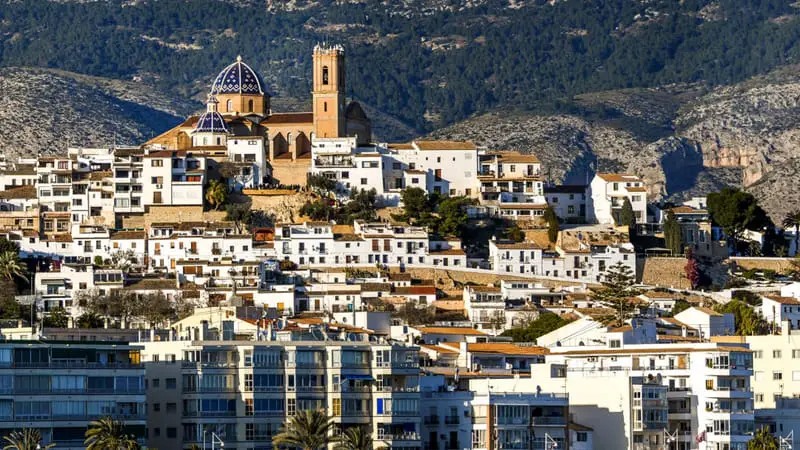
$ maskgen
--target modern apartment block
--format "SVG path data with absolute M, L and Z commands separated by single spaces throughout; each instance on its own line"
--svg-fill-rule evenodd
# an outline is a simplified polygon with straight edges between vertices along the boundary
M 643 179 L 635 175 L 629 174 L 600 173 L 595 175 L 587 190 L 587 221 L 591 223 L 612 224 L 619 224 L 621 211 L 626 198 L 630 201 L 633 211 L 636 223 L 644 223 L 647 219 L 647 189 Z
M 605 448 L 645 450 L 678 449 L 729 450 L 745 450 L 754 430 L 753 396 L 750 379 L 753 373 L 753 357 L 745 345 L 702 343 L 703 344 L 631 345 L 618 348 L 596 349 L 553 347 L 544 364 L 532 366 L 532 380 L 546 392 L 570 392 L 570 410 L 576 421 L 594 429 L 595 442 L 602 442 Z
M 91 421 L 104 417 L 111 417 L 123 421 L 132 433 L 143 437 L 146 420 L 144 382 L 145 369 L 140 360 L 140 348 L 121 341 L 110 342 L 70 341 L 15 340 L 0 342 L 0 437 L 15 429 L 30 427 L 41 430 L 44 444 L 55 443 L 58 449 L 83 449 L 84 435 Z
M 224 441 L 226 449 L 271 448 L 271 440 L 288 417 L 301 410 L 323 409 L 335 419 L 337 433 L 350 426 L 366 425 L 370 427 L 376 447 L 389 446 L 394 449 L 419 449 L 421 445 L 418 349 L 390 343 L 363 333 L 334 332 L 324 326 L 303 328 L 267 324 L 261 341 L 233 341 L 233 325 L 223 318 L 220 326 L 210 330 L 207 323 L 190 327 L 184 326 L 174 336 L 179 340 L 145 343 L 143 357 L 147 362 L 148 406 L 148 444 L 155 448 L 187 448 L 193 444 L 202 445 L 204 437 L 210 442 L 212 431 Z

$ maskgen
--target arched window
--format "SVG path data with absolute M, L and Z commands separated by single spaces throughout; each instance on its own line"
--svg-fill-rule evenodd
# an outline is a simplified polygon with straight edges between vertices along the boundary
M 253 112 L 254 104 L 253 100 L 252 99 L 248 101 L 248 112 Z
M 230 99 L 228 99 L 227 102 L 227 112 L 232 112 L 233 110 L 233 101 Z
M 329 83 L 329 70 L 327 66 L 323 66 L 322 73 L 322 84 L 324 85 L 328 85 Z
M 323 111 L 326 112 L 327 112 L 328 108 L 327 107 L 327 102 L 324 102 L 323 105 Z

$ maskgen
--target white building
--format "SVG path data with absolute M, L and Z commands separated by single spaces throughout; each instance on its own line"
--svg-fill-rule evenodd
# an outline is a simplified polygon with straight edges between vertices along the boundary
M 776 330 L 781 329 L 787 322 L 791 329 L 800 329 L 800 300 L 792 296 L 763 295 L 761 304 L 758 309 L 766 321 L 771 324 Z
M 626 198 L 630 201 L 634 214 L 637 223 L 644 223 L 647 219 L 647 190 L 644 181 L 636 175 L 624 174 L 596 174 L 591 182 L 587 191 L 587 221 L 591 223 L 612 224 L 619 223 L 621 209 Z
M 691 307 L 675 315 L 675 319 L 699 331 L 701 337 L 708 339 L 713 336 L 718 336 L 731 335 L 735 334 L 735 319 L 732 313 L 719 313 L 709 308 L 701 307 Z
M 587 186 L 581 185 L 546 185 L 543 190 L 547 204 L 551 206 L 558 217 L 563 221 L 569 223 L 583 223 L 586 219 L 586 212 L 587 200 L 586 196 Z
M 204 198 L 203 191 L 205 181 L 206 157 L 185 150 L 173 151 L 161 151 L 146 151 L 144 157 L 143 174 L 143 201 L 145 206 L 156 205 L 203 205 Z
M 577 347 L 553 347 L 547 356 L 546 363 L 532 366 L 532 381 L 546 391 L 561 391 L 570 393 L 570 411 L 574 421 L 594 429 L 594 440 L 600 448 L 627 449 L 663 449 L 669 436 L 673 436 L 677 443 L 669 448 L 715 450 L 745 450 L 754 430 L 753 399 L 750 383 L 753 362 L 751 352 L 743 345 L 707 343 L 703 344 L 661 345 L 635 345 L 618 348 L 592 349 Z

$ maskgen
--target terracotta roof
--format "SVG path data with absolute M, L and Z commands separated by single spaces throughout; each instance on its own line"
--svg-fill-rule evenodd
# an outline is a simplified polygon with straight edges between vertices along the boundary
M 389 279 L 393 281 L 408 281 L 412 280 L 412 277 L 410 273 L 390 273 L 389 275 Z
M 686 336 L 678 335 L 662 334 L 658 334 L 656 339 L 660 342 L 700 342 L 703 340 L 698 336 Z
M 110 240 L 136 239 L 146 239 L 146 231 L 132 231 L 124 230 L 122 231 L 118 231 L 110 233 Z
M 55 234 L 51 235 L 47 235 L 44 240 L 47 241 L 55 242 L 59 242 L 63 243 L 72 242 L 72 236 L 69 234 Z
M 695 309 L 711 316 L 720 316 L 723 315 L 714 310 L 709 308 L 703 307 L 692 307 Z
M 145 158 L 167 158 L 175 156 L 176 157 L 181 157 L 186 156 L 187 152 L 186 150 L 162 150 L 158 151 L 154 151 L 142 156 Z
M 500 293 L 502 288 L 493 286 L 488 286 L 472 285 L 474 286 L 469 286 L 469 289 L 475 292 L 492 293 Z
M 395 287 L 392 293 L 394 295 L 436 295 L 436 290 L 434 286 L 409 286 L 407 287 Z
M 460 300 L 438 300 L 432 302 L 432 306 L 436 309 L 446 311 L 464 311 L 464 302 Z
M 507 250 L 510 249 L 522 249 L 520 250 L 529 249 L 543 249 L 540 245 L 534 242 L 507 242 L 503 243 L 497 242 L 494 245 L 499 249 Z
M 286 113 L 273 113 L 260 123 L 269 125 L 271 124 L 302 123 L 313 123 L 313 112 L 290 112 Z
M 770 295 L 765 295 L 762 297 L 784 305 L 800 305 L 800 300 L 793 297 L 776 296 Z
M 608 329 L 609 332 L 625 332 L 632 331 L 633 327 L 630 325 L 625 325 L 620 327 L 616 327 Z
M 441 249 L 439 250 L 431 250 L 428 252 L 432 255 L 465 255 L 465 253 L 463 249 Z
M 419 344 L 419 347 L 429 350 L 444 354 L 458 354 L 459 352 L 455 350 L 447 348 L 440 346 L 423 344 Z
M 444 141 L 422 140 L 418 140 L 413 142 L 419 150 L 426 151 L 451 150 L 476 150 L 477 148 L 472 142 L 464 141 Z
M 375 152 L 372 152 L 368 153 L 360 153 L 355 155 L 355 157 L 359 158 L 364 157 L 364 158 L 369 157 L 379 157 L 382 155 L 379 153 Z
M 356 234 L 335 234 L 334 236 L 334 240 L 337 241 L 363 241 L 362 237 Z
M 422 327 L 419 329 L 422 334 L 431 334 L 454 335 L 486 336 L 486 333 L 472 328 L 466 327 L 442 327 L 432 326 L 430 327 Z
M 422 170 L 413 170 L 410 169 L 403 171 L 408 174 L 415 174 L 419 175 L 426 174 L 426 172 Z
M 631 182 L 636 181 L 641 182 L 642 180 L 637 176 L 632 174 L 618 173 L 597 173 L 596 176 L 602 179 L 607 182 Z
M 391 283 L 362 283 L 361 288 L 362 292 L 384 291 L 391 292 L 392 287 Z
M 502 163 L 540 163 L 540 161 L 535 155 L 529 154 L 522 154 L 518 152 L 500 152 L 499 155 Z
M 403 150 L 413 150 L 414 148 L 412 143 L 392 143 L 388 144 L 388 149 Z
M 626 187 L 626 190 L 629 192 L 647 192 L 647 189 L 644 187 Z
M 31 164 L 16 164 L 14 169 L 10 169 L 3 172 L 3 174 L 24 175 L 36 175 L 36 169 L 35 165 Z
M 472 353 L 495 353 L 511 355 L 543 355 L 549 353 L 549 350 L 543 347 L 533 346 L 521 346 L 510 343 L 469 343 L 467 346 L 467 350 Z
M 10 188 L 0 192 L 0 198 L 5 199 L 33 199 L 37 198 L 37 190 L 35 186 L 31 185 L 25 185 L 27 186 L 22 186 Z

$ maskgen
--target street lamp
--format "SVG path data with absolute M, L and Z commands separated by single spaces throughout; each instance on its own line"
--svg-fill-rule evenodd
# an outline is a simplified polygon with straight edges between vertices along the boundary
M 678 430 L 677 429 L 672 433 L 671 433 L 665 428 L 663 429 L 664 441 L 666 445 L 667 443 L 666 448 L 667 450 L 671 448 L 670 444 L 678 442 L 677 441 Z
M 559 448 L 558 446 L 558 442 L 554 439 L 547 433 L 546 432 L 544 438 L 545 450 L 554 450 Z
M 224 448 L 224 442 L 216 433 L 212 432 L 211 433 L 211 449 L 214 450 L 216 441 L 219 441 L 220 447 L 220 448 Z

